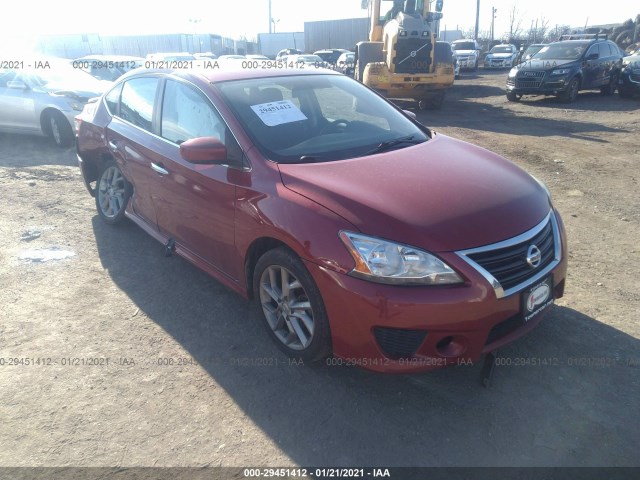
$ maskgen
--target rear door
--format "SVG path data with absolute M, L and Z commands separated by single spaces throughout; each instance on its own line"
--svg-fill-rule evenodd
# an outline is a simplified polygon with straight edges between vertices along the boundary
M 112 120 L 107 128 L 107 141 L 112 154 L 127 178 L 133 186 L 133 192 L 131 203 L 134 213 L 143 219 L 152 227 L 156 228 L 156 216 L 151 194 L 154 189 L 158 187 L 159 178 L 153 169 L 152 150 L 154 143 L 159 141 L 153 135 L 157 128 L 154 118 L 155 113 L 154 106 L 159 89 L 160 77 L 149 76 L 132 78 L 124 83 L 120 95 L 119 108 Z

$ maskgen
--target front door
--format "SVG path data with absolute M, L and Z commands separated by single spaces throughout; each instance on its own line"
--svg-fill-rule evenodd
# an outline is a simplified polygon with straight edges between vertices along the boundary
M 200 165 L 190 164 L 181 157 L 179 144 L 189 139 L 203 137 L 218 137 L 227 147 L 232 165 L 234 157 L 241 164 L 241 152 L 233 136 L 220 115 L 207 97 L 190 83 L 171 80 L 167 80 L 162 104 L 161 135 L 167 145 L 160 156 L 151 160 L 157 163 L 162 162 L 165 171 L 162 188 L 154 191 L 153 197 L 157 212 L 158 225 L 161 232 L 172 239 L 183 248 L 234 279 L 239 278 L 240 272 L 233 271 L 233 265 L 237 265 L 234 239 L 236 188 L 232 173 L 233 167 L 224 165 Z

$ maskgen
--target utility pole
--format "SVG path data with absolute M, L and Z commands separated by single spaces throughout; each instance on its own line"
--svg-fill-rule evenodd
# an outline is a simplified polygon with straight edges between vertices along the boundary
M 492 7 L 492 11 L 491 30 L 491 41 L 493 44 L 494 38 L 494 31 L 495 33 L 494 27 L 494 23 L 496 16 L 497 9 L 494 7 Z
M 272 0 L 268 0 L 269 20 L 269 32 L 271 35 L 272 31 Z
M 478 39 L 479 29 L 479 25 L 480 5 L 480 0 L 477 0 L 476 22 L 475 25 L 475 35 L 474 39 L 477 41 Z

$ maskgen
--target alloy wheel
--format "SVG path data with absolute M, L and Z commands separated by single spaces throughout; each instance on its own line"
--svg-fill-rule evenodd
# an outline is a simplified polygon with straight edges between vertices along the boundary
M 285 346 L 294 350 L 304 350 L 310 345 L 313 339 L 315 329 L 314 316 L 310 301 L 306 292 L 299 280 L 287 269 L 279 265 L 268 266 L 263 272 L 260 281 L 260 300 L 263 311 L 269 326 L 275 335 Z
M 115 218 L 125 206 L 125 180 L 119 169 L 115 166 L 111 166 L 104 171 L 100 179 L 98 186 L 98 203 L 102 214 L 108 218 Z

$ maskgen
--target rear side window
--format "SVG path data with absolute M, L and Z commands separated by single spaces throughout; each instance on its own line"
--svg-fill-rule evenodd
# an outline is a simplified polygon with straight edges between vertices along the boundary
M 110 114 L 115 115 L 119 115 L 118 108 L 120 99 L 120 95 L 122 90 L 122 83 L 110 91 L 105 97 L 105 101 L 108 110 Z
M 611 56 L 611 52 L 608 44 L 606 43 L 601 43 L 599 46 L 599 52 L 600 58 L 605 58 Z
M 157 78 L 147 77 L 149 78 L 136 78 L 125 82 L 122 89 L 119 116 L 123 119 L 145 130 L 152 131 L 152 125 L 153 107 L 155 99 L 158 82 Z
M 179 144 L 189 139 L 203 137 L 216 137 L 225 143 L 225 133 L 226 127 L 225 123 L 204 97 L 192 88 L 180 82 L 169 80 L 166 84 L 163 102 L 161 129 L 162 137 L 175 143 Z

